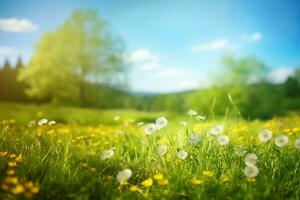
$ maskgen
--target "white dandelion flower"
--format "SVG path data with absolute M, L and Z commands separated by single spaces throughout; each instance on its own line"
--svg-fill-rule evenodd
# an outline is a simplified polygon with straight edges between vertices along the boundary
M 114 154 L 114 148 L 110 148 L 112 149 L 105 150 L 101 155 L 101 160 L 104 160 L 109 158 L 113 156 Z
M 246 165 L 252 167 L 250 166 L 255 166 L 257 162 L 258 158 L 256 154 L 252 153 L 248 153 L 245 157 L 245 163 Z
M 197 112 L 193 110 L 189 110 L 188 113 L 188 115 L 193 116 L 197 115 Z
M 118 172 L 117 177 L 116 177 L 118 182 L 121 184 L 126 184 L 128 180 L 129 180 L 132 175 L 132 171 L 129 169 L 125 169 L 123 170 Z
M 222 134 L 222 133 L 224 129 L 225 128 L 221 125 L 217 125 L 210 130 L 210 134 L 215 135 L 217 135 Z
M 287 145 L 288 145 L 289 139 L 286 135 L 278 135 L 275 139 L 275 145 L 279 147 L 283 147 Z
M 198 134 L 194 134 L 194 135 L 189 136 L 189 142 L 194 145 L 200 142 L 200 136 Z
M 247 152 L 247 150 L 243 147 L 234 147 L 234 150 L 236 154 L 242 156 L 246 154 Z
M 229 142 L 229 137 L 225 135 L 219 135 L 217 138 L 217 142 L 221 145 L 227 145 Z
M 157 128 L 157 130 L 159 130 L 166 127 L 168 123 L 168 120 L 164 117 L 159 117 L 158 119 L 157 117 L 155 124 Z
M 202 119 L 202 121 L 206 119 L 205 116 L 197 115 L 195 118 L 196 120 L 201 121 Z
M 139 122 L 138 121 L 137 126 L 141 126 L 144 125 L 144 122 Z
M 297 139 L 296 139 L 294 143 L 294 147 L 299 150 L 300 150 L 300 138 L 299 138 Z
M 149 124 L 147 124 L 144 128 L 146 135 L 151 135 L 156 132 L 157 128 L 157 126 L 155 124 L 151 123 Z
M 57 123 L 53 120 L 52 120 L 48 122 L 48 125 L 51 126 L 56 124 Z
M 160 144 L 157 148 L 157 152 L 160 156 L 164 156 L 162 155 L 166 154 L 168 147 L 166 144 Z
M 272 132 L 270 130 L 266 129 L 262 130 L 259 134 L 259 139 L 263 142 L 269 142 L 267 141 L 271 140 L 272 136 Z
M 113 117 L 114 122 L 115 121 L 119 121 L 120 120 L 120 116 L 117 115 Z
M 31 120 L 28 124 L 29 129 L 30 128 L 32 128 L 36 125 L 36 121 L 35 120 Z
M 187 158 L 188 154 L 186 151 L 182 150 L 177 153 L 177 157 L 183 160 L 185 160 Z
M 115 129 L 113 133 L 116 135 L 119 135 L 123 133 L 123 131 L 118 129 L 116 131 Z
M 46 119 L 42 119 L 38 121 L 38 125 L 41 126 L 45 125 L 46 123 L 47 125 L 48 120 Z
M 245 177 L 246 176 L 250 178 L 253 178 L 257 176 L 259 172 L 259 169 L 255 166 L 246 166 L 244 170 Z
M 183 126 L 187 126 L 188 123 L 185 121 L 181 121 L 180 120 L 179 125 Z

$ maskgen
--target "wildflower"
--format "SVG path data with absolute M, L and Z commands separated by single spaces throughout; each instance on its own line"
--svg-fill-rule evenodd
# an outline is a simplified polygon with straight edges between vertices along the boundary
M 295 140 L 294 145 L 296 149 L 300 150 L 300 138 L 299 138 Z
M 115 121 L 119 121 L 120 120 L 120 116 L 116 115 L 118 116 L 114 116 L 113 119 Z
M 163 175 L 160 173 L 158 173 L 154 175 L 154 179 L 156 180 L 160 180 L 163 179 Z
M 46 123 L 47 125 L 48 120 L 46 119 L 42 119 L 38 121 L 38 125 L 41 126 L 45 125 Z
M 257 162 L 258 158 L 256 154 L 252 153 L 248 153 L 245 157 L 245 164 L 250 167 L 255 166 Z
M 31 181 L 27 181 L 29 182 L 25 182 L 24 185 L 26 188 L 30 188 L 34 187 L 33 182 Z
M 18 178 L 16 177 L 6 177 L 5 180 L 6 183 L 17 184 L 18 182 Z
M 227 145 L 229 142 L 229 137 L 225 135 L 219 135 L 217 138 L 217 142 L 221 145 Z
M 104 160 L 109 158 L 113 156 L 114 154 L 114 150 L 113 152 L 114 148 L 110 148 L 112 149 L 105 150 L 101 155 L 101 160 Z
M 203 184 L 203 180 L 199 180 L 195 178 L 194 177 L 191 181 L 192 184 L 195 185 L 199 185 Z
M 189 110 L 188 113 L 188 115 L 193 116 L 197 115 L 197 112 L 193 110 Z
M 198 134 L 194 134 L 194 135 L 189 136 L 189 142 L 194 145 L 195 145 L 200 142 L 200 136 Z
M 48 122 L 48 125 L 51 126 L 56 124 L 56 122 L 52 120 Z
M 246 181 L 249 183 L 255 183 L 256 181 L 256 179 L 254 178 L 246 178 Z
M 93 172 L 96 172 L 96 168 L 91 168 L 89 169 Z
M 185 160 L 187 158 L 188 154 L 186 151 L 182 150 L 177 153 L 177 157 L 183 160 Z
M 163 178 L 159 180 L 158 179 L 158 184 L 161 185 L 167 185 L 169 183 L 168 179 L 164 178 Z
M 268 142 L 272 137 L 272 132 L 270 130 L 266 129 L 262 130 L 259 134 L 259 139 L 263 142 Z
M 205 116 L 198 115 L 194 118 L 199 121 L 201 120 L 205 120 L 206 119 Z
M 146 134 L 147 136 L 148 134 L 148 136 L 153 134 L 153 132 L 154 134 L 157 129 L 157 126 L 155 124 L 151 123 L 149 124 L 144 127 Z
M 127 184 L 127 182 L 130 178 L 132 175 L 132 171 L 129 169 L 125 169 L 123 170 L 118 172 L 117 177 L 116 177 L 118 182 L 121 184 Z
M 8 175 L 14 175 L 15 174 L 15 170 L 7 170 L 6 173 Z
M 181 121 L 178 123 L 182 126 L 187 126 L 187 122 L 185 121 Z
M 35 194 L 39 192 L 39 188 L 35 186 L 36 187 L 32 187 L 30 191 L 31 193 Z
M 218 135 L 222 133 L 224 129 L 225 128 L 221 125 L 217 125 L 210 130 L 210 134 L 214 135 Z
M 83 163 L 82 166 L 83 167 L 87 168 L 88 166 L 88 164 L 87 163 Z
M 153 182 L 152 178 L 149 178 L 145 180 L 141 183 L 143 187 L 148 188 L 152 186 Z
M 162 155 L 166 154 L 168 147 L 166 144 L 160 144 L 157 149 L 157 153 L 161 156 L 164 156 Z
M 114 130 L 114 134 L 119 135 L 123 133 L 123 131 L 121 130 Z
M 8 166 L 11 167 L 16 167 L 17 165 L 17 163 L 15 162 L 8 162 Z
M 6 184 L 1 184 L 0 188 L 5 191 L 9 190 L 9 186 Z
M 284 146 L 288 145 L 289 140 L 287 136 L 285 135 L 278 135 L 275 139 L 275 145 L 279 147 L 284 147 Z
M 220 180 L 221 183 L 224 183 L 229 181 L 229 177 L 225 175 L 221 175 Z
M 129 189 L 131 192 L 135 192 L 139 190 L 139 189 L 136 185 L 132 185 Z
M 9 153 L 7 152 L 0 152 L 0 157 L 3 157 L 7 155 Z
M 253 178 L 257 176 L 259 172 L 258 168 L 255 166 L 246 166 L 244 170 L 245 177 L 246 176 L 249 178 Z
M 36 121 L 35 120 L 31 120 L 28 124 L 28 126 L 27 124 L 28 128 L 31 128 L 35 126 L 36 125 Z
M 245 148 L 241 147 L 234 147 L 234 150 L 236 154 L 241 155 L 241 156 L 246 154 L 247 152 L 247 150 Z
M 24 188 L 21 184 L 16 185 L 13 189 L 12 187 L 11 191 L 14 195 L 15 194 L 19 194 L 23 192 L 24 192 L 25 189 Z
M 157 118 L 155 123 L 157 130 L 159 130 L 167 126 L 168 122 L 168 120 L 164 117 L 160 117 L 158 118 Z
M 214 176 L 214 173 L 210 171 L 203 171 L 202 174 L 207 177 L 209 177 L 209 178 Z
M 144 125 L 144 122 L 139 122 L 138 121 L 137 126 L 141 126 Z
M 22 155 L 20 154 L 19 156 L 15 158 L 16 163 L 17 162 L 21 162 L 22 160 Z

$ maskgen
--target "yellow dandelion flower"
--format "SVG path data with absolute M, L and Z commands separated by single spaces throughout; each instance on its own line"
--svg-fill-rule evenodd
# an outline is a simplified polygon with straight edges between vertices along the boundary
M 209 177 L 209 178 L 214 176 L 214 173 L 210 171 L 203 171 L 202 174 L 207 177 Z
M 167 185 L 169 183 L 168 179 L 164 178 L 163 178 L 159 180 L 158 179 L 158 184 L 161 185 Z
M 8 162 L 8 166 L 11 167 L 16 167 L 17 165 L 17 163 L 15 162 Z
M 133 192 L 137 192 L 139 189 L 136 185 L 132 185 L 130 188 L 130 191 Z
M 0 157 L 3 157 L 7 155 L 9 153 L 7 152 L 0 152 Z
M 141 183 L 143 187 L 148 188 L 152 186 L 153 182 L 152 178 L 149 178 L 145 180 Z
M 9 157 L 11 158 L 15 158 L 16 156 L 16 154 L 10 154 Z
M 158 173 L 154 175 L 154 179 L 158 181 L 159 180 L 163 179 L 164 178 L 162 174 L 160 173 Z
M 88 166 L 88 164 L 87 163 L 83 163 L 82 166 L 83 167 L 87 168 Z
M 27 181 L 29 182 L 25 182 L 24 185 L 26 188 L 33 188 L 34 186 L 33 182 L 31 181 Z
M 13 189 L 12 187 L 11 191 L 14 195 L 15 194 L 22 194 L 20 193 L 24 192 L 25 189 L 24 188 L 21 184 L 16 185 Z
M 9 190 L 9 186 L 6 184 L 1 184 L 0 188 L 5 191 Z
M 223 183 L 224 183 L 229 181 L 229 177 L 225 175 L 222 175 L 220 178 L 220 182 Z
M 91 168 L 89 169 L 93 172 L 96 172 L 96 168 Z
M 8 175 L 14 175 L 15 174 L 15 170 L 7 170 L 6 173 Z
M 195 178 L 194 177 L 191 181 L 192 184 L 195 185 L 199 185 L 203 184 L 203 180 L 199 180 Z
M 16 177 L 6 177 L 5 180 L 6 183 L 17 184 L 18 182 L 18 178 Z
M 256 183 L 256 179 L 254 178 L 246 178 L 246 181 L 249 183 Z
M 39 188 L 35 186 L 36 187 L 32 187 L 30 191 L 31 193 L 35 194 L 39 192 Z
M 113 176 L 107 175 L 109 176 L 105 176 L 105 179 L 108 180 L 113 180 Z
M 22 155 L 20 154 L 19 156 L 15 158 L 16 163 L 17 162 L 21 162 L 22 160 Z

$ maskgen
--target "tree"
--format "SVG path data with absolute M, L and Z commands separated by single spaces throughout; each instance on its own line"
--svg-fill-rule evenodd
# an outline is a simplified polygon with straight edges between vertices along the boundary
M 267 70 L 267 66 L 261 61 L 254 57 L 248 56 L 250 57 L 235 58 L 231 55 L 227 55 L 222 58 L 221 63 L 224 67 L 224 71 L 222 73 L 220 79 L 219 78 L 221 84 L 230 85 L 246 85 L 248 84 L 260 82 L 265 80 Z
M 5 59 L 2 71 L 1 70 L 0 81 L 0 99 L 3 100 L 10 100 L 10 99 L 12 95 L 11 85 L 13 85 L 13 70 L 11 65 L 8 59 Z
M 91 94 L 87 94 L 88 89 L 91 84 L 96 84 L 114 85 L 123 81 L 123 75 L 125 71 L 125 66 L 122 60 L 122 43 L 112 37 L 107 28 L 107 24 L 99 18 L 96 12 L 92 10 L 77 10 L 67 19 L 63 25 L 59 27 L 56 31 L 47 33 L 41 38 L 36 47 L 35 52 L 30 62 L 28 67 L 21 71 L 19 79 L 28 83 L 29 87 L 26 92 L 29 96 L 37 98 L 45 98 L 49 97 L 54 101 L 69 103 L 73 103 L 81 106 L 85 106 Z

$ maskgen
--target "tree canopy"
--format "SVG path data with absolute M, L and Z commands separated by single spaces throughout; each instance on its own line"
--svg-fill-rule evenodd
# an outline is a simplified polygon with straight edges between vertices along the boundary
M 89 96 L 93 94 L 88 92 L 91 84 L 97 84 L 114 85 L 124 81 L 125 66 L 122 59 L 122 42 L 113 37 L 108 30 L 107 24 L 99 17 L 95 11 L 91 10 L 78 10 L 73 12 L 69 18 L 64 23 L 64 24 L 54 31 L 46 33 L 40 40 L 36 46 L 34 54 L 31 59 L 28 67 L 22 70 L 20 74 L 19 79 L 28 83 L 29 87 L 26 92 L 29 96 L 37 98 L 50 98 L 54 101 L 73 103 L 77 105 L 84 106 L 88 100 Z

